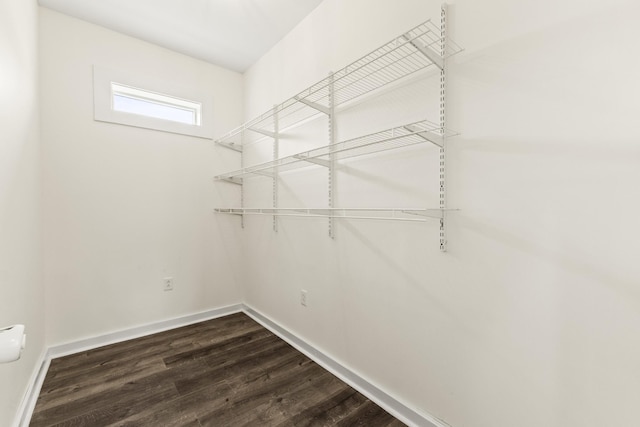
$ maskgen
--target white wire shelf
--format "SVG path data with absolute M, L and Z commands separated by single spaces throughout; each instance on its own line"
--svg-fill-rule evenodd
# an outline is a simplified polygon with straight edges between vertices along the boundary
M 242 184 L 240 178 L 251 176 L 266 176 L 273 177 L 277 173 L 314 164 L 330 167 L 330 159 L 341 160 L 353 157 L 366 155 L 409 146 L 420 143 L 429 142 L 441 147 L 444 138 L 457 135 L 454 131 L 441 129 L 439 125 L 427 120 L 421 121 L 390 129 L 330 145 L 325 146 L 303 152 L 216 176 L 215 180 L 225 180 L 233 183 Z
M 268 135 L 274 135 L 276 114 L 279 129 L 287 129 L 317 114 L 329 113 L 331 89 L 333 87 L 334 103 L 336 107 L 369 93 L 433 65 L 442 68 L 443 59 L 462 51 L 461 47 L 451 40 L 447 39 L 444 55 L 441 48 L 441 29 L 430 20 L 421 24 L 324 79 L 278 105 L 274 108 L 234 129 L 215 141 L 221 145 L 241 152 L 242 146 L 241 135 L 243 131 L 249 130 Z
M 372 220 L 384 220 L 418 222 L 425 222 L 431 219 L 442 219 L 446 212 L 457 211 L 457 209 L 436 209 L 414 208 L 215 208 L 215 213 L 235 215 L 264 215 L 284 217 L 300 217 L 333 218 Z

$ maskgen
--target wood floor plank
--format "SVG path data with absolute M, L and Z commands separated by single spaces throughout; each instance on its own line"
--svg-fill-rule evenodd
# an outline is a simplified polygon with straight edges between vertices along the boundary
M 243 424 L 266 425 L 274 425 L 283 421 L 285 417 L 283 413 L 281 404 L 284 398 L 299 392 L 305 387 L 309 387 L 311 382 L 316 382 L 325 385 L 329 382 L 331 374 L 315 363 L 309 362 L 300 364 L 292 364 L 291 368 L 279 375 L 272 375 L 264 376 L 262 381 L 254 383 L 251 387 L 245 387 L 235 391 L 229 399 L 213 411 L 199 418 L 203 425 L 212 426 L 219 422 L 223 425 L 233 422 L 239 422 Z
M 206 387 L 213 382 L 233 382 L 241 375 L 245 381 L 249 381 L 250 375 L 257 371 L 257 375 L 263 375 L 260 357 L 267 355 L 276 357 L 279 351 L 284 351 L 286 348 L 286 344 L 274 337 L 271 343 L 264 343 L 264 348 L 248 353 L 244 353 L 242 357 L 237 357 L 231 360 L 216 358 L 217 363 L 212 364 L 205 360 L 199 360 L 203 365 L 199 371 L 195 372 L 191 370 L 180 369 L 176 374 L 175 384 L 178 391 L 183 395 L 197 391 L 201 388 Z
M 252 351 L 251 350 L 257 342 L 262 343 L 264 339 L 276 339 L 277 337 L 267 330 L 263 329 L 254 332 L 252 331 L 241 334 L 230 336 L 229 338 L 193 349 L 182 351 L 163 358 L 164 363 L 170 367 L 180 363 L 186 360 L 216 356 L 228 356 L 232 350 L 239 350 L 242 355 Z
M 351 412 L 343 419 L 336 424 L 336 426 L 343 427 L 351 426 L 374 427 L 401 426 L 402 424 L 381 408 L 372 402 L 368 400 Z
M 89 426 L 185 426 L 189 427 L 218 426 L 390 426 L 395 427 L 404 425 L 362 395 L 244 314 L 236 314 L 115 344 L 53 360 L 44 382 L 30 425 L 34 427 Z
M 343 387 L 335 393 L 329 396 L 324 396 L 324 399 L 314 404 L 303 405 L 297 413 L 284 422 L 278 425 L 278 427 L 300 426 L 319 426 L 334 425 L 354 408 L 356 408 L 367 400 L 363 395 L 348 387 Z
M 128 382 L 134 382 L 145 378 L 155 373 L 167 370 L 161 359 L 157 359 L 154 364 L 147 364 L 143 366 L 139 366 L 135 364 L 126 364 L 117 367 L 117 370 L 110 369 L 106 372 L 104 371 L 95 372 L 99 375 L 87 375 L 81 380 L 76 377 L 74 383 L 68 383 L 57 386 L 50 384 L 45 384 L 46 388 L 46 392 L 41 392 L 39 403 L 42 410 L 65 404 L 71 404 L 75 401 L 89 395 L 101 393 L 111 390 L 118 389 Z
M 272 409 L 271 413 L 267 412 L 265 414 L 271 417 L 261 417 L 271 425 L 278 425 L 285 421 L 293 418 L 305 408 L 314 407 L 322 401 L 325 393 L 336 393 L 348 387 L 329 372 L 325 371 L 314 376 L 311 383 L 308 378 L 293 379 L 292 387 L 285 392 L 279 393 L 273 393 L 268 397 L 267 406 Z M 333 425 L 331 422 L 324 425 Z
M 157 405 L 151 406 L 140 411 L 125 418 L 119 419 L 117 422 L 107 425 L 111 427 L 157 426 L 169 427 L 172 426 L 187 426 L 202 427 L 195 414 L 185 411 L 180 411 L 177 405 L 179 399 L 172 399 L 161 405 Z
M 237 335 L 243 335 L 255 331 L 265 330 L 260 325 L 246 316 L 231 315 L 232 321 L 221 322 L 221 325 L 212 325 L 208 321 L 140 338 L 102 347 L 80 354 L 53 360 L 47 378 L 54 379 L 69 380 L 72 375 L 80 376 L 87 372 L 92 372 L 98 367 L 107 367 L 115 363 L 119 364 L 131 360 L 140 361 L 144 359 L 175 354 L 175 352 L 198 348 L 203 346 L 210 345 Z M 68 369 L 71 365 L 74 369 Z
M 106 425 L 124 418 L 149 406 L 179 396 L 172 383 L 145 381 L 128 383 L 117 390 L 111 390 L 89 395 L 72 403 L 53 407 L 40 411 L 36 408 L 30 426 L 55 426 L 78 425 L 95 426 Z

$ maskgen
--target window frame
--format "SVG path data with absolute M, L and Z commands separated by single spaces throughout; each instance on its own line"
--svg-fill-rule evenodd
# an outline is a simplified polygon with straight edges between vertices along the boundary
M 116 82 L 111 82 L 111 94 L 112 108 L 117 111 L 162 119 L 194 126 L 200 126 L 202 121 L 201 116 L 202 104 L 198 102 L 183 99 L 138 88 L 136 88 Z M 181 111 L 191 113 L 192 118 L 191 123 L 169 118 L 156 117 L 143 112 L 127 111 L 116 108 L 116 98 L 125 98 L 139 102 Z
M 189 87 L 183 84 L 178 84 L 174 81 L 168 82 L 154 77 L 135 75 L 131 72 L 118 71 L 94 65 L 93 70 L 94 102 L 94 119 L 97 121 L 137 127 L 148 129 L 209 139 L 213 139 L 213 102 L 210 96 L 203 95 L 201 88 Z M 113 84 L 129 88 L 133 91 L 142 91 L 141 93 L 155 94 L 159 98 L 173 101 L 166 104 L 178 106 L 181 100 L 188 104 L 200 104 L 199 124 L 191 124 L 122 111 L 114 110 L 113 105 Z

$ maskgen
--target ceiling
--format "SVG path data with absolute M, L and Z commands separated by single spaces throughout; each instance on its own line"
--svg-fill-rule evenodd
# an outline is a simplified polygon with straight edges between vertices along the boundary
M 102 0 L 98 1 L 76 0 L 39 0 L 40 5 L 83 20 L 120 32 L 235 71 L 244 72 L 311 12 L 323 0 Z

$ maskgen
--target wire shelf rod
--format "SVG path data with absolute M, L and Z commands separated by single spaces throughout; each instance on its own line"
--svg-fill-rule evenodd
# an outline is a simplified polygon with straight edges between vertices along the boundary
M 415 222 L 426 222 L 432 219 L 438 219 L 442 218 L 444 214 L 444 210 L 438 209 L 414 208 L 214 208 L 215 213 L 235 215 L 258 215 L 300 217 L 335 218 L 373 220 L 389 220 Z M 455 211 L 455 209 L 448 209 L 445 211 Z

